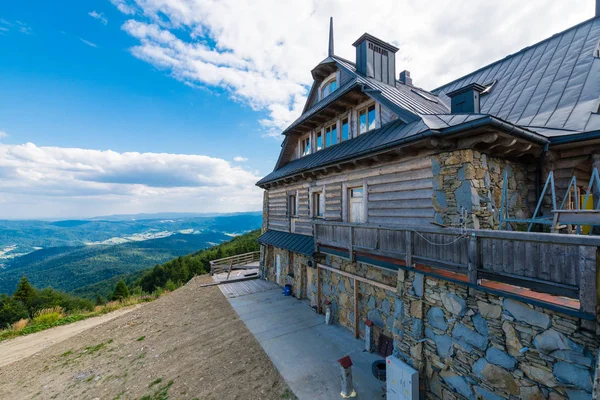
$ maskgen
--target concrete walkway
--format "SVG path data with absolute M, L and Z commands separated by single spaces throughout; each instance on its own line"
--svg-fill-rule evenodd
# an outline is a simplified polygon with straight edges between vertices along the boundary
M 337 360 L 349 354 L 353 362 L 353 377 L 358 399 L 381 399 L 383 394 L 382 383 L 374 378 L 371 371 L 371 362 L 383 358 L 375 354 L 363 352 L 364 344 L 362 340 L 355 339 L 350 331 L 337 325 L 325 325 L 323 315 L 317 315 L 306 302 L 282 295 L 282 289 L 274 285 L 275 289 L 228 299 L 237 313 L 257 339 L 292 390 L 299 399 L 340 399 L 341 377 Z

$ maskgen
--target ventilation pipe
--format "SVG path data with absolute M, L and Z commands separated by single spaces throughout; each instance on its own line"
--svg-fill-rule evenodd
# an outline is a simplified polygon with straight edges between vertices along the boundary
M 447 95 L 451 100 L 451 114 L 462 113 L 480 113 L 480 93 L 485 90 L 485 87 L 476 83 L 472 83 L 449 93 Z
M 410 72 L 407 70 L 403 70 L 405 71 L 400 72 L 399 79 L 400 82 L 404 84 L 412 86 L 412 79 L 410 76 Z

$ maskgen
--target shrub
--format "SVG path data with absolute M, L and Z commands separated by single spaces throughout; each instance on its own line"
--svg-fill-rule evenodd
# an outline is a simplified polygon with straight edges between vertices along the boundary
M 58 321 L 63 315 L 64 309 L 59 306 L 51 308 L 43 309 L 35 313 L 33 320 L 33 325 L 42 324 L 52 324 Z
M 113 293 L 112 300 L 119 300 L 127 298 L 130 295 L 129 290 L 124 280 L 120 280 L 116 285 Z
M 12 329 L 19 332 L 25 328 L 29 323 L 29 319 L 21 319 L 18 321 L 13 323 L 12 325 Z
M 107 312 L 113 311 L 118 309 L 122 307 L 121 303 L 118 301 L 113 301 L 106 303 L 104 307 L 104 311 Z
M 26 306 L 20 301 L 16 300 L 11 297 L 4 295 L 0 295 L 0 328 L 4 328 L 21 319 L 25 319 L 29 318 L 29 313 Z

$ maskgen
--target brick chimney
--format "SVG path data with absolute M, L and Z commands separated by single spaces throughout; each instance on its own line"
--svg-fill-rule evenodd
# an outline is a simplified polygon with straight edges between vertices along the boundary
M 400 72 L 399 77 L 399 81 L 404 84 L 411 86 L 412 86 L 412 79 L 410 76 L 410 72 L 407 70 L 403 70 L 405 71 Z

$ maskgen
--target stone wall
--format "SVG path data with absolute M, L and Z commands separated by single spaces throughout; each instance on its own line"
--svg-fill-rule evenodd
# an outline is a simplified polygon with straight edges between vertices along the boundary
M 409 272 L 403 284 L 402 300 L 405 311 L 403 317 L 395 321 L 395 338 L 396 355 L 418 369 L 424 379 L 425 397 L 433 399 L 475 398 L 492 399 L 583 399 L 591 397 L 592 379 L 599 340 L 596 335 L 581 328 L 581 321 L 576 318 L 476 290 L 473 296 L 467 296 L 468 290 L 463 286 Z M 423 285 L 423 296 L 413 295 L 416 277 L 417 286 Z
M 526 166 L 509 160 L 492 157 L 474 150 L 469 149 L 442 153 L 432 156 L 432 163 L 434 192 L 432 198 L 435 211 L 434 221 L 446 225 L 459 226 L 462 208 L 467 211 L 467 226 L 476 229 L 497 229 L 499 224 L 499 216 L 504 175 L 505 169 L 508 175 L 508 201 L 509 215 L 514 218 L 523 218 L 529 215 L 527 196 Z
M 471 294 L 467 287 L 417 273 L 402 271 L 396 272 L 361 263 L 353 263 L 334 256 L 326 256 L 323 264 L 397 288 L 397 291 L 387 291 L 359 281 L 359 333 L 364 338 L 364 323 L 367 318 L 375 323 L 375 344 L 380 333 L 393 338 L 395 355 L 419 371 L 421 388 L 426 399 L 587 399 L 591 398 L 592 376 L 600 343 L 599 337 L 583 328 L 581 320 L 564 314 L 533 306 L 511 299 L 471 289 Z M 326 299 L 331 302 L 334 322 L 354 331 L 353 279 L 321 269 L 322 307 Z M 307 295 L 312 305 L 316 305 L 316 270 L 307 267 Z M 301 256 L 294 256 L 295 269 L 303 263 Z M 266 268 L 268 276 L 273 276 L 274 263 Z M 287 270 L 283 263 L 290 259 L 282 257 L 282 270 Z M 273 255 L 286 251 L 274 249 Z

